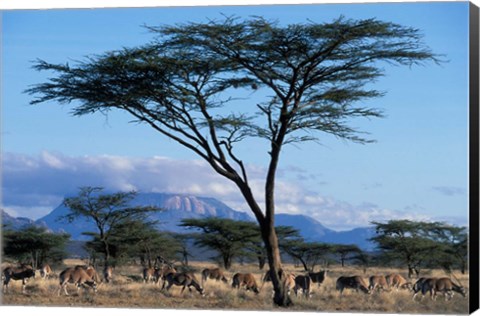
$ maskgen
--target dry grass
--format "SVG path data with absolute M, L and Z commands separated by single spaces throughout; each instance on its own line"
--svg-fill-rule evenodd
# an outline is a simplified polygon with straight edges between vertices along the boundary
M 76 291 L 73 285 L 69 285 L 68 290 L 71 296 L 58 295 L 58 279 L 43 280 L 38 277 L 27 284 L 27 294 L 21 294 L 21 281 L 11 281 L 10 292 L 2 296 L 2 304 L 7 305 L 40 306 L 66 306 L 171 309 L 208 309 L 231 310 L 285 310 L 272 306 L 272 285 L 266 282 L 259 295 L 241 290 L 232 290 L 229 284 L 208 280 L 204 285 L 206 293 L 204 298 L 195 291 L 180 293 L 181 287 L 174 287 L 167 293 L 161 290 L 161 285 L 143 283 L 141 277 L 142 268 L 138 266 L 120 267 L 114 273 L 114 281 L 109 284 L 104 283 L 100 285 L 96 294 L 89 290 Z M 349 267 L 331 267 L 327 278 L 320 288 L 314 285 L 312 298 L 296 297 L 292 294 L 294 306 L 288 310 L 297 311 L 350 312 L 428 314 L 468 314 L 468 300 L 456 294 L 452 300 L 445 302 L 441 295 L 436 302 L 427 297 L 412 302 L 412 294 L 406 290 L 375 293 L 368 295 L 346 290 L 342 297 L 335 289 L 335 281 L 339 275 L 361 275 L 366 278 L 374 274 L 385 274 L 393 272 L 405 272 L 392 269 L 371 268 L 364 274 L 362 270 Z M 235 272 L 253 272 L 260 286 L 262 273 L 253 265 L 234 266 L 236 267 L 226 273 L 230 279 Z M 191 263 L 199 280 L 202 268 L 214 266 L 208 263 Z M 444 276 L 441 271 L 425 271 L 424 276 Z M 464 285 L 468 284 L 468 276 L 455 273 Z M 301 269 L 288 265 L 286 269 L 302 275 Z M 66 265 L 71 266 L 79 263 L 70 261 Z

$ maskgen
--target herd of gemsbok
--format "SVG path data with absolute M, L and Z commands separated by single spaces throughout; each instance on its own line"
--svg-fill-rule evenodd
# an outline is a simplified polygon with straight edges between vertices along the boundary
M 411 291 L 413 301 L 420 292 L 423 298 L 428 293 L 433 301 L 439 294 L 443 294 L 446 300 L 452 299 L 455 292 L 465 297 L 467 293 L 464 287 L 454 282 L 448 277 L 423 277 L 413 282 L 408 281 L 399 274 L 393 273 L 386 275 L 373 275 L 367 279 L 358 275 L 337 277 L 335 284 L 336 289 L 342 296 L 345 289 L 349 289 L 369 294 L 376 292 L 388 292 L 402 290 Z M 161 285 L 161 291 L 169 291 L 173 285 L 182 287 L 181 294 L 187 288 L 191 292 L 193 287 L 200 295 L 205 296 L 204 285 L 208 279 L 226 283 L 230 283 L 223 270 L 219 268 L 211 268 L 203 269 L 201 273 L 201 283 L 192 272 L 179 272 L 171 264 L 150 268 L 143 268 L 143 283 L 153 283 Z M 113 278 L 113 268 L 109 266 L 105 267 L 102 279 L 92 265 L 77 265 L 63 270 L 58 276 L 59 281 L 58 296 L 63 291 L 68 296 L 67 285 L 72 284 L 77 288 L 77 292 L 82 288 L 92 288 L 96 293 L 98 285 L 104 281 L 109 284 Z M 300 291 L 307 298 L 312 297 L 312 285 L 316 282 L 318 289 L 327 277 L 327 270 L 314 273 L 298 274 L 279 271 L 279 277 L 289 296 L 292 289 L 296 297 Z M 25 293 L 25 288 L 28 280 L 35 277 L 36 271 L 29 265 L 21 265 L 14 267 L 8 267 L 3 270 L 2 277 L 4 293 L 8 293 L 8 285 L 11 280 L 22 280 L 22 293 Z M 235 273 L 231 279 L 231 288 L 242 289 L 258 294 L 266 282 L 272 281 L 269 270 L 262 277 L 261 287 L 258 286 L 255 276 L 251 273 Z M 52 275 L 52 270 L 47 263 L 39 270 L 41 278 L 46 279 Z

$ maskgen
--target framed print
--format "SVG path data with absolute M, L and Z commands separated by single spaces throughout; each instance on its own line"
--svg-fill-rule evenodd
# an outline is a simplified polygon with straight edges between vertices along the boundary
M 161 3 L 118 3 L 99 7 L 86 3 L 55 7 L 2 7 L 2 145 L 1 266 L 3 287 L 0 308 L 39 307 L 48 312 L 57 308 L 110 308 L 154 313 L 179 309 L 200 312 L 289 312 L 423 314 L 468 314 L 478 310 L 479 264 L 479 7 L 469 1 L 389 2 L 195 3 L 181 2 L 166 6 Z

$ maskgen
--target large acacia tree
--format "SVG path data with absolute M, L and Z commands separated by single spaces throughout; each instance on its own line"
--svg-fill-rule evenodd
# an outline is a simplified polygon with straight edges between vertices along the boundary
M 364 106 L 367 100 L 382 96 L 383 92 L 373 89 L 371 83 L 384 74 L 382 62 L 404 66 L 410 66 L 429 61 L 437 62 L 437 58 L 422 41 L 420 32 L 416 29 L 374 19 L 350 20 L 342 17 L 328 23 L 309 23 L 285 25 L 259 17 L 244 19 L 236 17 L 227 17 L 220 20 L 210 20 L 205 23 L 188 23 L 171 26 L 149 27 L 155 37 L 151 42 L 139 47 L 121 49 L 90 57 L 74 64 L 53 64 L 38 59 L 33 68 L 42 71 L 52 71 L 56 74 L 46 82 L 31 87 L 27 92 L 36 96 L 32 104 L 50 101 L 75 104 L 71 113 L 76 116 L 120 110 L 129 113 L 136 121 L 150 126 L 161 134 L 189 149 L 208 163 L 216 172 L 234 183 L 238 188 L 258 222 L 265 246 L 275 292 L 274 303 L 283 306 L 291 304 L 277 273 L 281 268 L 281 259 L 274 225 L 275 203 L 275 180 L 282 151 L 286 144 L 316 140 L 321 132 L 361 144 L 370 142 L 362 133 L 351 126 L 350 119 L 359 117 L 368 118 L 383 116 L 381 110 Z M 268 145 L 265 150 L 268 159 L 264 190 L 264 205 L 260 204 L 253 194 L 244 160 L 239 156 L 237 143 L 253 137 L 265 139 Z M 263 100 L 251 99 L 252 90 L 262 91 Z

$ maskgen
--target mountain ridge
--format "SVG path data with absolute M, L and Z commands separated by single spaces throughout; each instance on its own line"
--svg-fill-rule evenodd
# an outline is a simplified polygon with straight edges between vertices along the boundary
M 255 221 L 248 213 L 234 210 L 219 200 L 209 197 L 203 197 L 187 194 L 161 193 L 139 193 L 132 201 L 132 205 L 152 206 L 163 208 L 164 211 L 153 213 L 148 219 L 158 221 L 156 229 L 178 233 L 187 233 L 189 228 L 177 226 L 183 218 L 197 218 L 218 217 L 236 220 Z M 373 237 L 374 232 L 372 227 L 361 227 L 346 231 L 337 231 L 327 228 L 315 219 L 307 215 L 279 213 L 275 215 L 275 222 L 277 226 L 291 226 L 299 230 L 302 237 L 307 241 L 346 244 L 354 244 L 365 250 L 373 250 L 374 244 L 367 239 Z M 35 221 L 31 220 L 27 221 L 23 220 L 18 221 L 27 225 L 36 225 L 44 227 L 54 232 L 66 232 L 70 234 L 72 240 L 84 241 L 90 239 L 81 232 L 96 231 L 95 225 L 86 219 L 80 218 L 71 223 L 59 220 L 70 211 L 61 203 L 48 214 Z M 5 214 L 8 221 L 12 222 L 12 216 L 2 210 L 2 220 Z M 15 225 L 17 229 L 23 225 Z

